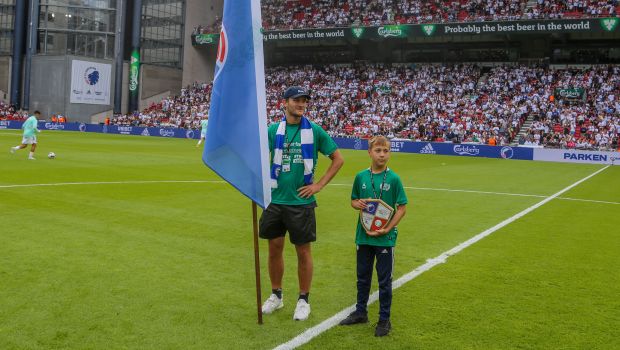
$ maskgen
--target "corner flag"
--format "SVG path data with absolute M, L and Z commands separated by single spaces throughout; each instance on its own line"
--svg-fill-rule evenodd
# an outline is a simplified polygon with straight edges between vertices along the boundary
M 261 23 L 260 0 L 240 1 L 225 0 L 224 6 L 223 20 L 217 56 L 209 116 L 209 123 L 202 160 L 205 164 L 225 180 L 264 209 L 271 202 L 267 129 L 266 102 L 263 51 L 263 39 L 261 31 Z

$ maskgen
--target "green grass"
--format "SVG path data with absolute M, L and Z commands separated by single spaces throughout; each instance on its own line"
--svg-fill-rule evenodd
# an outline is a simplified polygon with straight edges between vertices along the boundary
M 297 289 L 295 251 L 289 243 L 285 250 L 284 309 L 265 317 L 262 327 L 256 324 L 251 212 L 250 202 L 227 184 L 217 182 L 187 183 L 98 184 L 0 188 L 0 208 L 3 214 L 0 236 L 0 349 L 268 349 L 277 346 L 355 303 L 355 261 L 354 230 L 357 214 L 349 205 L 350 187 L 355 173 L 369 165 L 367 152 L 343 151 L 347 163 L 332 183 L 318 195 L 318 240 L 313 246 L 315 272 L 311 296 L 312 314 L 307 322 L 292 321 Z M 555 199 L 447 260 L 394 292 L 391 336 L 379 340 L 372 336 L 379 306 L 370 305 L 371 324 L 333 328 L 302 347 L 310 349 L 615 349 L 620 347 L 620 234 L 620 205 Z M 394 275 L 396 279 L 432 258 L 542 200 L 542 198 L 419 189 L 435 188 L 542 195 L 549 196 L 598 170 L 601 166 L 403 154 L 393 154 L 390 166 L 400 174 L 410 200 L 407 216 L 401 222 Z M 201 163 L 201 150 L 190 140 L 62 132 L 44 132 L 36 161 L 26 161 L 26 150 L 10 156 L 7 149 L 21 140 L 17 131 L 0 131 L 0 156 L 0 186 L 51 183 L 193 180 L 220 180 Z M 620 202 L 620 167 L 611 167 L 566 193 L 562 197 Z M 261 241 L 262 294 L 265 299 L 269 292 L 265 241 Z M 328 162 L 322 158 L 318 173 L 322 175 Z M 55 161 L 44 158 L 49 150 L 57 154 Z

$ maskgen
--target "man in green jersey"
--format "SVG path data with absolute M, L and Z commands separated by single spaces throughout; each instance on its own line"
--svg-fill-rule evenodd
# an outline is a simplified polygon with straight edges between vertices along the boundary
M 368 199 L 380 199 L 396 210 L 389 222 L 382 228 L 367 232 L 358 218 L 356 233 L 357 257 L 357 297 L 356 310 L 339 323 L 343 325 L 349 325 L 368 322 L 367 307 L 371 285 L 373 267 L 375 259 L 378 278 L 380 307 L 379 320 L 375 329 L 375 336 L 384 336 L 388 334 L 391 328 L 390 317 L 392 294 L 392 277 L 394 258 L 394 249 L 398 234 L 397 225 L 406 213 L 407 198 L 400 177 L 392 170 L 386 166 L 390 156 L 390 142 L 384 136 L 378 136 L 370 139 L 368 151 L 372 161 L 371 167 L 360 172 L 355 176 L 351 197 L 351 205 L 354 209 L 361 210 L 371 205 Z
M 201 126 L 201 135 L 200 139 L 197 144 L 196 147 L 200 146 L 200 145 L 206 138 L 207 129 L 208 125 L 208 117 L 204 118 L 206 119 L 201 120 L 200 124 Z
M 282 279 L 284 270 L 283 249 L 287 230 L 290 241 L 295 245 L 298 261 L 299 296 L 293 318 L 297 320 L 306 320 L 310 314 L 309 295 L 313 272 L 313 264 L 311 252 L 311 242 L 316 241 L 316 223 L 314 209 L 317 205 L 314 195 L 328 184 L 342 166 L 344 161 L 334 141 L 323 129 L 303 116 L 307 108 L 310 97 L 308 91 L 300 87 L 290 87 L 283 94 L 285 112 L 281 121 L 270 126 L 268 132 L 272 169 L 272 200 L 261 216 L 259 233 L 260 237 L 269 240 L 269 249 L 268 268 L 272 289 L 272 293 L 262 306 L 262 313 L 269 314 L 283 307 L 282 288 Z M 314 181 L 314 174 L 319 152 L 331 158 L 331 163 L 325 174 L 318 181 Z
M 35 160 L 34 155 L 37 145 L 37 139 L 36 134 L 40 132 L 38 128 L 38 120 L 41 115 L 39 111 L 35 111 L 33 115 L 26 119 L 22 126 L 23 132 L 23 136 L 21 144 L 15 147 L 11 147 L 10 152 L 13 153 L 16 151 L 27 147 L 27 145 L 31 145 L 30 151 L 28 159 L 31 160 Z

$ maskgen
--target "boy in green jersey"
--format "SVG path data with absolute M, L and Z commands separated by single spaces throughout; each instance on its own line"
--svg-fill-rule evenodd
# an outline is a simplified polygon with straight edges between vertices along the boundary
M 11 147 L 10 152 L 13 153 L 18 150 L 26 148 L 29 145 L 31 145 L 28 160 L 35 160 L 34 153 L 37 147 L 37 139 L 36 135 L 41 131 L 38 128 L 38 119 L 40 119 L 41 114 L 39 111 L 35 111 L 33 116 L 31 116 L 24 122 L 22 126 L 23 132 L 23 136 L 21 144 L 15 147 Z
M 386 166 L 390 156 L 390 141 L 381 135 L 370 139 L 368 151 L 371 161 L 371 167 L 358 173 L 354 181 L 351 197 L 351 206 L 357 210 L 365 209 L 368 204 L 368 199 L 380 199 L 396 210 L 389 222 L 382 228 L 367 233 L 358 218 L 356 234 L 357 256 L 357 297 L 356 310 L 339 323 L 343 325 L 349 325 L 368 322 L 367 307 L 371 285 L 373 266 L 376 258 L 376 267 L 379 285 L 379 297 L 380 305 L 379 320 L 375 330 L 375 336 L 384 336 L 388 334 L 391 328 L 390 317 L 392 294 L 392 277 L 394 258 L 394 249 L 398 233 L 397 225 L 406 213 L 407 198 L 399 176 Z

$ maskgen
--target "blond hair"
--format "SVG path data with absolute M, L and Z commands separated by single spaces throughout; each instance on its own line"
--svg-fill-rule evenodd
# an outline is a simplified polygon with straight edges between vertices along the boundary
M 375 136 L 369 139 L 368 144 L 369 149 L 372 149 L 375 145 L 379 145 L 381 146 L 385 145 L 389 146 L 390 144 L 389 140 L 384 136 L 380 135 L 379 136 Z

